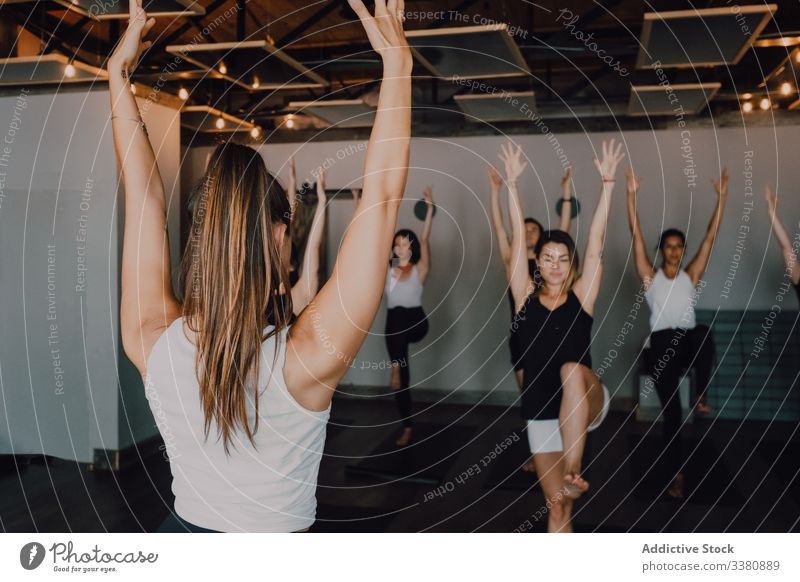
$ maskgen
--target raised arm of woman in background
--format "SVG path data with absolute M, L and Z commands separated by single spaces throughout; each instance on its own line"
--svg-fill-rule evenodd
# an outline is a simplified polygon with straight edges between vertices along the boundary
M 432 229 L 433 208 L 432 191 L 432 187 L 428 186 L 422 194 L 427 206 L 426 216 L 420 240 L 420 251 L 421 255 L 417 264 L 418 274 L 421 282 L 423 285 L 430 271 L 431 262 L 430 243 L 430 236 Z
M 602 142 L 602 158 L 593 160 L 602 179 L 600 198 L 591 222 L 587 244 L 584 256 L 584 264 L 580 276 L 574 284 L 573 291 L 580 301 L 583 308 L 589 315 L 593 315 L 593 310 L 599 291 L 602 275 L 602 257 L 613 189 L 615 184 L 615 177 L 618 165 L 625 156 L 622 143 L 616 144 L 615 139 Z
M 357 217 L 347 230 L 331 277 L 294 324 L 289 337 L 284 374 L 289 391 L 305 408 L 324 411 L 329 405 L 336 386 L 355 358 L 373 322 L 382 298 L 392 243 L 391 233 L 395 231 L 398 212 L 405 188 L 408 169 L 411 117 L 411 78 L 412 60 L 402 27 L 403 0 L 376 0 L 374 17 L 360 0 L 348 0 L 363 24 L 370 42 L 383 61 L 383 74 L 376 115 L 366 154 L 362 195 Z
M 572 195 L 572 167 L 570 164 L 566 169 L 561 181 L 562 191 L 562 205 L 559 230 L 569 233 L 571 226 L 573 205 L 574 201 Z
M 517 187 L 518 178 L 527 166 L 527 162 L 522 161 L 522 147 L 509 143 L 502 146 L 502 152 L 499 157 L 504 163 L 506 176 L 505 177 L 508 190 L 508 201 L 512 235 L 509 269 L 509 282 L 515 305 L 515 313 L 518 313 L 524 304 L 528 296 L 534 289 L 532 280 L 529 274 L 525 230 L 524 215 Z
M 723 213 L 728 194 L 728 175 L 727 168 L 723 167 L 719 180 L 712 180 L 713 187 L 717 195 L 717 203 L 708 227 L 706 235 L 696 255 L 689 264 L 686 269 L 694 285 L 697 285 L 704 274 L 708 264 L 715 240 L 720 228 L 722 221 Z
M 791 273 L 792 283 L 796 286 L 800 281 L 800 266 L 789 236 L 783 225 L 777 215 L 776 211 L 777 201 L 774 193 L 769 185 L 767 185 L 764 192 L 764 196 L 767 202 L 771 225 L 778 243 L 780 245 L 786 268 Z
M 508 279 L 510 280 L 510 268 L 511 248 L 503 220 L 499 197 L 503 184 L 503 179 L 494 166 L 488 165 L 488 173 L 490 181 L 490 206 L 492 223 L 497 239 L 500 256 Z
M 287 186 L 287 195 L 289 199 L 292 216 L 291 220 L 293 224 L 298 201 L 297 190 L 296 170 L 294 157 L 292 155 L 287 162 L 289 172 L 289 176 Z
M 641 230 L 637 207 L 637 194 L 641 184 L 641 180 L 634 174 L 632 167 L 629 167 L 626 172 L 627 208 L 628 212 L 629 224 L 633 239 L 633 245 L 635 265 L 637 273 L 645 289 L 649 289 L 650 285 L 655 274 L 655 270 L 652 261 L 648 255 L 644 238 Z
M 325 171 L 320 169 L 316 180 L 317 204 L 306 244 L 302 268 L 299 279 L 292 289 L 292 302 L 294 315 L 299 315 L 318 291 L 319 283 L 319 258 L 325 224 L 325 217 L 327 206 L 327 199 L 325 191 Z
M 180 313 L 180 306 L 173 293 L 166 221 L 167 217 L 167 205 L 163 183 L 148 136 L 128 80 L 131 72 L 135 69 L 142 51 L 153 43 L 142 40 L 156 22 L 154 18 L 147 19 L 140 0 L 131 0 L 129 8 L 129 26 L 108 62 L 108 69 L 114 143 L 123 181 L 125 196 L 120 324 L 122 342 L 126 355 L 144 376 L 146 369 L 147 357 L 158 336 Z

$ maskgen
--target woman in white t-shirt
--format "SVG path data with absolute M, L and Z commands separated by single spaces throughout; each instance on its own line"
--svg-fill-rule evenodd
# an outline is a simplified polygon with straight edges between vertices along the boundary
M 646 293 L 645 297 L 651 310 L 650 325 L 650 367 L 653 383 L 662 405 L 664 418 L 663 427 L 665 458 L 672 476 L 667 495 L 680 500 L 684 497 L 683 455 L 681 449 L 680 429 L 682 421 L 679 387 L 684 369 L 695 368 L 698 387 L 698 395 L 695 411 L 708 415 L 711 411 L 706 399 L 706 392 L 710 379 L 714 353 L 713 341 L 709 327 L 696 325 L 694 306 L 697 300 L 696 289 L 707 268 L 714 242 L 720 227 L 728 192 L 728 169 L 723 168 L 720 179 L 713 181 L 717 203 L 705 236 L 696 255 L 684 270 L 682 266 L 685 250 L 685 235 L 681 230 L 671 228 L 662 232 L 658 247 L 662 257 L 662 266 L 657 271 L 648 255 L 638 219 L 636 197 L 641 183 L 629 167 L 627 174 L 627 202 L 629 222 L 633 238 L 636 269 Z

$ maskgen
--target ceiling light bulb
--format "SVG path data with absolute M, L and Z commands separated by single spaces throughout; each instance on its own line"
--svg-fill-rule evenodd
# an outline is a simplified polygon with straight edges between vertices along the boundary
M 217 129 L 223 129 L 225 126 L 225 121 L 222 117 L 218 117 L 216 121 L 215 120 L 215 125 Z
M 255 127 L 251 129 L 250 134 L 252 138 L 257 139 L 260 135 L 260 129 L 257 127 Z
M 748 102 L 743 103 L 742 108 L 742 110 L 746 113 L 750 113 L 753 109 L 753 103 L 748 101 Z
M 744 93 L 742 97 L 747 100 L 752 99 L 753 95 L 750 93 Z
M 759 105 L 760 109 L 765 110 L 766 110 L 770 109 L 771 105 L 770 100 L 767 98 L 762 98 L 759 103 Z
M 224 75 L 227 74 L 227 68 L 225 64 L 223 63 L 222 62 L 219 66 L 219 70 L 220 74 Z
M 789 82 L 785 82 L 781 84 L 780 90 L 781 94 L 787 96 L 791 94 L 792 92 L 792 87 L 790 83 Z
M 286 127 L 290 129 L 294 128 L 295 124 L 295 123 L 291 116 L 290 115 L 286 122 Z
M 252 87 L 254 89 L 258 89 L 260 86 L 260 82 L 257 76 L 253 78 Z
M 67 78 L 71 78 L 75 77 L 76 71 L 75 67 L 71 63 L 66 65 L 65 70 L 65 75 Z
M 178 95 L 180 99 L 186 101 L 189 97 L 189 92 L 183 87 L 182 86 L 179 90 Z

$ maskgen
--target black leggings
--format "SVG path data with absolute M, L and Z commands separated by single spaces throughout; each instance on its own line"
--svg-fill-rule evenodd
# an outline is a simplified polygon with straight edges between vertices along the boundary
M 653 332 L 650 337 L 650 372 L 663 409 L 663 432 L 666 462 L 674 475 L 679 472 L 682 462 L 682 452 L 680 432 L 682 421 L 682 414 L 679 391 L 679 386 L 685 370 L 695 368 L 698 397 L 704 399 L 710 380 L 714 357 L 714 345 L 711 330 L 705 326 L 698 326 L 692 329 L 670 329 Z
M 422 340 L 428 332 L 428 324 L 425 313 L 422 307 L 409 308 L 395 307 L 388 310 L 385 331 L 386 343 L 391 362 L 399 366 L 400 380 L 400 388 L 395 391 L 396 404 L 404 427 L 412 426 L 411 416 L 412 404 L 410 392 L 410 374 L 408 356 L 409 344 Z

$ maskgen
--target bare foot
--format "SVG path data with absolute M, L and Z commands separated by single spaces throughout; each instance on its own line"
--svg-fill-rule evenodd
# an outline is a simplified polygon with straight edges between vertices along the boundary
M 564 476 L 564 485 L 563 489 L 566 496 L 567 497 L 574 500 L 578 498 L 589 489 L 589 483 L 582 478 L 580 474 L 576 473 L 566 473 Z
M 533 456 L 532 456 L 522 465 L 522 469 L 524 472 L 528 472 L 535 473 L 536 471 L 535 462 L 534 464 Z
M 400 447 L 405 447 L 410 443 L 412 430 L 411 427 L 404 427 L 402 432 L 400 436 L 396 440 L 396 445 Z
M 684 498 L 684 487 L 685 483 L 684 476 L 679 472 L 675 477 L 667 490 L 667 494 L 674 499 L 680 500 Z

